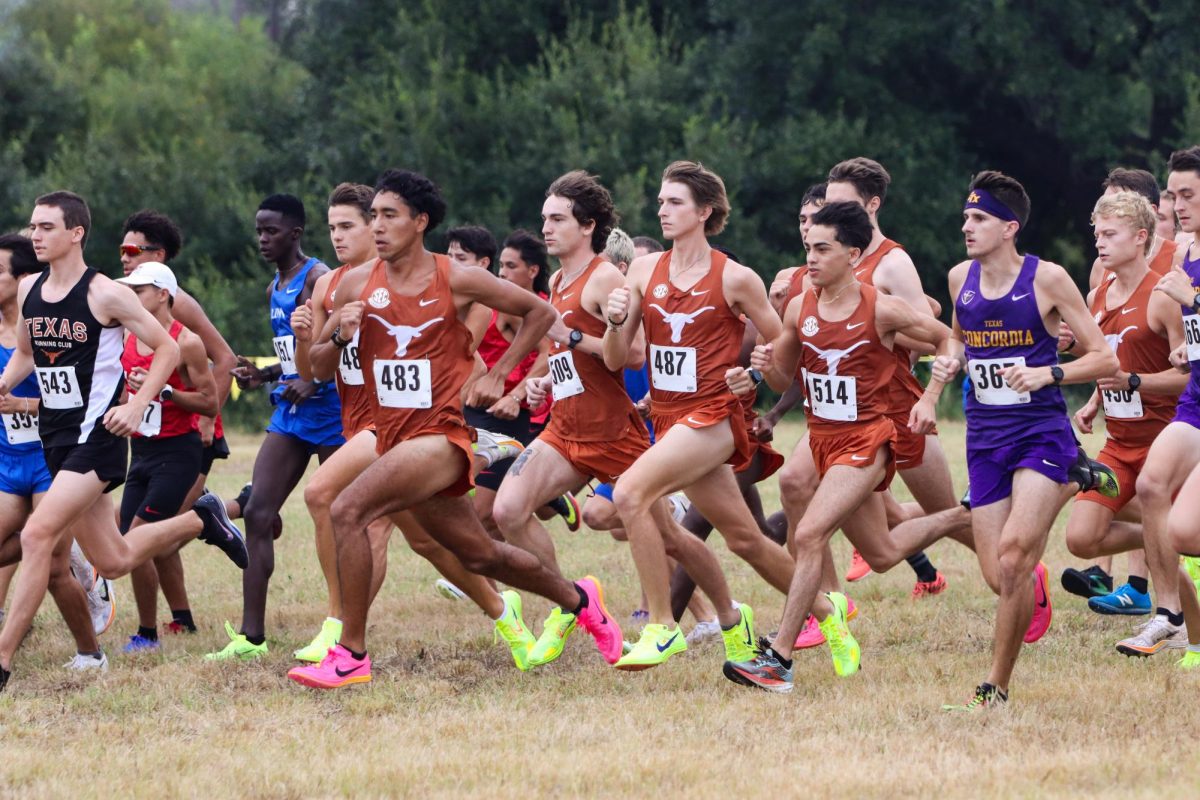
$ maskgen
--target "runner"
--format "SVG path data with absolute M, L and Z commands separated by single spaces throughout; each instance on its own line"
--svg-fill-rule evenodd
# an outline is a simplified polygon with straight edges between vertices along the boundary
M 1079 455 L 1058 384 L 1089 382 L 1114 375 L 1119 365 L 1065 269 L 1031 255 L 1019 256 L 1015 239 L 1029 217 L 1029 197 L 1019 182 L 999 172 L 986 171 L 974 176 L 965 206 L 963 229 L 968 257 L 949 272 L 950 294 L 956 301 L 951 355 L 935 358 L 933 377 L 950 384 L 960 369 L 967 369 L 974 391 L 966 396 L 967 448 L 972 526 L 983 577 L 999 596 L 991 671 L 966 705 L 946 707 L 973 711 L 1007 703 L 1009 683 L 1023 638 L 1028 641 L 1045 632 L 1052 612 L 1045 567 L 1040 563 L 1051 525 L 1068 496 L 1069 469 Z M 1058 366 L 1057 342 L 1060 320 L 1065 321 L 1078 339 L 1077 360 Z
M 182 234 L 172 219 L 165 214 L 147 209 L 132 214 L 124 222 L 120 255 L 124 275 L 128 277 L 140 264 L 156 261 L 169 265 L 182 248 Z M 176 294 L 171 311 L 175 319 L 200 338 L 212 368 L 219 404 L 222 408 L 229 397 L 233 369 L 238 365 L 233 351 L 210 320 L 197 300 L 180 287 Z M 186 588 L 182 561 L 177 551 L 156 557 L 154 564 L 159 584 L 171 610 L 172 619 L 164 629 L 170 633 L 195 633 L 196 629 Z M 215 418 L 201 415 L 198 419 L 199 433 L 203 447 L 200 473 L 179 510 L 186 512 L 204 491 L 205 481 L 215 460 L 228 458 L 230 450 L 224 436 L 222 420 L 219 414 Z M 233 518 L 240 517 L 243 504 L 232 501 L 226 504 Z
M 1093 217 L 1099 262 L 1109 274 L 1089 296 L 1089 307 L 1121 365 L 1115 377 L 1100 380 L 1098 389 L 1073 418 L 1082 432 L 1092 433 L 1094 419 L 1102 406 L 1106 420 L 1106 441 L 1097 458 L 1115 471 L 1120 487 L 1120 496 L 1110 499 L 1093 491 L 1079 494 L 1071 511 L 1066 534 L 1067 549 L 1084 559 L 1142 550 L 1141 514 L 1130 503 L 1136 495 L 1136 479 L 1142 469 L 1152 442 L 1174 416 L 1177 399 L 1188 379 L 1170 365 L 1169 353 L 1183 342 L 1183 331 L 1176 303 L 1162 293 L 1152 291 L 1161 276 L 1148 268 L 1147 259 L 1153 243 L 1156 221 L 1153 208 L 1143 195 L 1127 191 L 1104 195 L 1097 204 Z M 1128 583 L 1089 599 L 1088 606 L 1099 613 L 1128 615 L 1147 614 L 1152 610 L 1143 558 L 1132 559 Z M 1137 642 L 1126 640 L 1117 649 L 1139 653 Z M 1153 643 L 1154 650 L 1165 643 Z
M 210 660 L 251 659 L 266 656 L 265 618 L 269 582 L 274 568 L 274 542 L 280 509 L 302 478 L 314 453 L 322 463 L 344 442 L 341 425 L 341 409 L 333 384 L 302 380 L 296 371 L 294 335 L 290 323 L 291 313 L 310 299 L 317 280 L 329 270 L 319 259 L 305 256 L 300 247 L 306 221 L 303 203 L 293 195 L 279 194 L 266 198 L 257 210 L 255 227 L 261 256 L 278 270 L 267 289 L 274 347 L 280 362 L 262 370 L 240 355 L 234 375 L 243 389 L 255 389 L 269 382 L 278 382 L 270 396 L 275 409 L 257 455 L 252 476 L 253 491 L 244 512 L 251 562 L 243 577 L 243 613 L 240 631 L 225 623 L 231 641 L 222 649 L 207 655 Z
M 809 251 L 808 278 L 814 288 L 787 305 L 782 332 L 769 343 L 755 348 L 751 358 L 752 370 L 732 369 L 728 379 L 732 391 L 745 395 L 764 379 L 779 392 L 791 385 L 799 367 L 805 379 L 810 448 L 821 483 L 793 532 L 792 544 L 796 565 L 781 624 L 772 644 L 751 661 L 725 663 L 724 675 L 733 682 L 777 692 L 790 692 L 793 684 L 791 658 L 795 641 L 811 611 L 830 646 L 836 673 L 845 677 L 859 670 L 860 650 L 847 625 L 848 602 L 842 593 L 819 594 L 823 553 L 833 532 L 841 528 L 874 569 L 882 573 L 932 541 L 898 541 L 888 527 L 882 496 L 896 471 L 893 450 L 898 434 L 892 419 L 891 387 L 898 362 L 892 347 L 898 335 L 946 353 L 950 331 L 936 319 L 856 278 L 856 266 L 873 239 L 872 219 L 857 201 L 828 201 L 814 217 L 806 242 Z M 932 428 L 942 384 L 934 380 L 911 409 L 908 424 L 920 434 Z
M 178 344 L 181 361 L 156 399 L 150 403 L 140 424 L 132 436 L 132 456 L 120 507 L 119 530 L 122 534 L 147 523 L 175 517 L 200 471 L 203 447 L 198 430 L 198 415 L 215 416 L 219 409 L 217 390 L 202 341 L 173 317 L 171 311 L 178 288 L 177 279 L 167 265 L 148 261 L 117 282 L 132 287 L 142 305 Z M 124 647 L 124 653 L 158 651 L 157 606 L 158 580 L 153 561 L 138 566 L 130 575 L 139 617 L 139 628 Z M 153 350 L 131 333 L 126 339 L 121 361 L 130 396 L 137 393 L 151 366 Z
M 202 497 L 191 512 L 164 522 L 142 526 L 122 538 L 115 525 L 110 492 L 125 481 L 127 447 L 123 438 L 135 432 L 152 400 L 158 396 L 179 360 L 177 345 L 130 291 L 86 266 L 82 253 L 92 218 L 85 202 L 76 194 L 59 191 L 38 197 L 31 218 L 31 240 L 39 260 L 50 265 L 42 275 L 19 288 L 18 300 L 21 310 L 17 347 L 0 377 L 0 396 L 5 396 L 36 370 L 42 400 L 38 429 L 52 481 L 44 502 L 34 509 L 22 530 L 23 567 L 19 573 L 11 610 L 0 633 L 0 689 L 10 677 L 14 656 L 46 591 L 54 557 L 63 539 L 75 537 L 101 576 L 111 579 L 120 577 L 159 553 L 166 552 L 197 536 L 221 549 L 243 569 L 248 559 L 242 534 L 225 517 L 223 505 L 213 496 Z M 125 390 L 120 361 L 122 325 L 153 349 L 155 356 L 138 392 L 121 405 Z
M 1146 198 L 1154 211 L 1157 225 L 1151 232 L 1150 244 L 1146 259 L 1149 269 L 1160 276 L 1166 274 L 1174 262 L 1177 249 L 1174 239 L 1173 220 L 1171 236 L 1163 236 L 1158 233 L 1159 206 L 1164 202 L 1163 195 L 1153 174 L 1144 170 L 1136 169 L 1116 168 L 1109 173 L 1102 185 L 1104 192 L 1102 196 L 1109 196 L 1124 191 L 1134 192 Z M 1089 277 L 1089 290 L 1095 290 L 1108 274 L 1103 263 L 1098 257 L 1094 262 Z M 1173 209 L 1173 201 L 1167 200 L 1168 205 Z
M 621 653 L 621 630 L 604 608 L 600 583 L 590 576 L 574 584 L 558 577 L 529 552 L 492 539 L 473 514 L 465 494 L 470 490 L 470 430 L 463 419 L 460 393 L 472 370 L 471 333 L 462 322 L 475 302 L 520 319 L 510 346 L 486 375 L 472 384 L 468 403 L 489 408 L 503 395 L 505 377 L 535 346 L 556 318 L 553 309 L 534 295 L 478 269 L 452 266 L 448 258 L 426 251 L 423 237 L 444 219 L 446 207 L 437 187 L 425 177 L 407 171 L 389 170 L 380 177 L 372 205 L 373 231 L 380 258 L 368 272 L 353 271 L 340 283 L 333 312 L 338 320 L 335 346 L 359 336 L 360 363 L 374 414 L 380 458 L 340 493 L 332 508 L 343 609 L 342 640 L 319 665 L 291 670 L 290 679 L 316 688 L 333 688 L 372 680 L 365 640 L 373 556 L 365 528 L 381 516 L 407 511 L 469 571 L 537 593 L 575 614 L 580 625 L 594 635 L 605 659 L 613 664 Z M 505 609 L 518 616 L 519 607 Z
M 1196 524 L 1200 517 L 1200 465 L 1197 465 L 1184 483 L 1169 514 L 1168 531 L 1173 547 L 1182 553 L 1189 554 L 1184 561 L 1194 563 L 1200 556 L 1200 525 Z M 1200 669 L 1200 603 L 1194 586 L 1184 577 L 1181 593 L 1189 634 L 1187 649 L 1178 666 L 1183 669 Z M 1197 574 L 1185 570 L 1194 581 L 1198 578 Z
M 52 482 L 38 436 L 39 391 L 36 377 L 29 376 L 9 394 L 0 397 L 0 410 L 4 425 L 4 435 L 0 437 L 0 561 L 9 574 L 15 571 L 21 555 L 20 532 L 32 509 L 39 505 Z M 47 587 L 75 640 L 76 655 L 65 667 L 76 671 L 107 670 L 108 661 L 96 638 L 111 625 L 115 610 L 110 582 L 103 578 L 96 579 L 88 564 L 88 574 L 78 577 L 95 583 L 95 591 L 88 592 L 71 573 L 71 551 L 78 548 L 65 539 L 55 550 Z M 22 235 L 0 235 L 0 372 L 12 357 L 18 338 L 18 285 L 25 276 L 41 274 L 45 266 L 36 260 L 32 243 Z
M 555 399 L 550 424 L 514 463 L 497 496 L 494 512 L 505 539 L 535 554 L 542 563 L 560 575 L 551 538 L 532 512 L 552 498 L 579 490 L 590 478 L 622 486 L 616 481 L 650 446 L 649 436 L 622 383 L 621 369 L 639 367 L 645 355 L 636 337 L 625 362 L 611 367 L 604 362 L 604 310 L 610 294 L 626 285 L 622 273 L 600 255 L 617 220 L 609 193 L 595 178 L 580 170 L 561 176 L 550 185 L 542 210 L 542 231 L 549 254 L 559 259 L 561 266 L 551 282 L 551 302 L 560 318 L 549 334 L 554 343 L 549 360 L 549 375 L 527 381 L 527 397 L 537 406 L 549 391 Z M 746 651 L 738 636 L 751 637 L 732 601 L 716 560 L 709 549 L 677 528 L 666 499 L 661 497 L 648 510 L 668 551 L 697 577 L 717 609 L 730 653 Z M 616 663 L 618 669 L 635 670 L 655 666 L 687 646 L 678 629 L 650 623 L 643 636 L 668 647 L 636 648 Z M 556 660 L 577 622 L 571 614 L 557 607 L 551 611 L 529 659 L 533 666 Z
M 630 547 L 648 604 L 649 620 L 638 643 L 623 661 L 631 667 L 652 666 L 685 647 L 671 608 L 668 563 L 662 535 L 650 513 L 661 498 L 682 489 L 697 510 L 723 534 L 729 547 L 779 591 L 786 591 L 794 564 L 784 549 L 764 537 L 740 494 L 732 469 L 748 462 L 752 452 L 741 403 L 725 385 L 725 372 L 735 366 L 744 333 L 743 314 L 770 340 L 779 332 L 780 321 L 770 306 L 762 281 L 754 272 L 710 248 L 707 238 L 722 232 L 730 209 L 722 179 L 698 163 L 678 161 L 665 168 L 659 196 L 659 218 L 664 235 L 674 243 L 671 251 L 636 259 L 627 276 L 628 286 L 613 290 L 607 305 L 603 355 L 611 370 L 625 365 L 640 328 L 644 329 L 651 375 L 651 416 L 658 439 L 625 473 L 613 496 L 629 534 Z M 744 605 L 739 608 L 744 650 L 754 648 L 752 610 Z M 719 613 L 726 614 L 724 606 L 714 597 Z

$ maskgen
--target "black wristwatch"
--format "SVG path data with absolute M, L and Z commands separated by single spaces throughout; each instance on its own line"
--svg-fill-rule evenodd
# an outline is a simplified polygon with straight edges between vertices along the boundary
M 1064 378 L 1064 372 L 1060 366 L 1055 365 L 1050 368 L 1050 372 L 1053 384 L 1058 385 L 1061 383 Z
M 764 379 L 763 373 L 759 370 L 751 368 L 753 369 L 748 370 L 748 374 L 752 381 L 756 387 L 762 383 Z
M 1142 381 L 1139 375 L 1135 373 L 1129 373 L 1128 386 L 1131 391 L 1136 391 L 1140 386 Z
M 160 402 L 166 402 L 172 398 L 174 391 L 170 385 L 165 385 L 161 391 L 158 398 Z
M 577 330 L 571 330 L 568 337 L 568 349 L 574 350 L 583 340 L 583 335 L 581 331 Z
M 1195 296 L 1191 307 L 1194 313 L 1200 314 L 1200 294 Z
M 341 338 L 340 333 L 340 325 L 334 329 L 334 330 L 331 336 L 330 341 L 337 349 L 343 349 L 351 344 L 351 340 Z

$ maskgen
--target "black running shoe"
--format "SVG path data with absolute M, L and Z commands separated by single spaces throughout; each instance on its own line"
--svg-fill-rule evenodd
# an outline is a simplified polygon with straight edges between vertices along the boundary
M 1064 570 L 1061 576 L 1062 588 L 1072 594 L 1085 598 L 1107 596 L 1113 592 L 1113 578 L 1099 566 L 1093 566 L 1083 570 L 1069 568 Z
M 971 510 L 971 502 L 970 489 L 969 484 L 960 500 L 960 505 L 965 509 L 969 511 Z
M 1117 498 L 1120 493 L 1119 482 L 1113 470 L 1105 464 L 1089 458 L 1083 448 L 1079 446 L 1076 462 L 1068 469 L 1068 480 L 1077 484 L 1080 491 L 1097 491 L 1103 496 L 1110 498 Z
M 241 514 L 244 516 L 246 508 L 249 502 L 252 491 L 252 483 L 248 483 L 243 486 L 239 493 L 235 498 L 235 502 L 238 504 Z
M 0 693 L 2 693 L 11 675 L 10 671 L 0 667 Z
M 232 522 L 227 514 L 224 502 L 215 494 L 205 493 L 193 504 L 193 509 L 198 515 L 205 526 L 197 538 L 207 544 L 218 546 L 241 570 L 248 566 L 248 551 L 243 533 Z

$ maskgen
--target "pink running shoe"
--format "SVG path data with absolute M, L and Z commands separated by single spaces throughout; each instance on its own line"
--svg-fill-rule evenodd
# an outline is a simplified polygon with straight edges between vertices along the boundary
M 820 646 L 824 644 L 826 640 L 824 635 L 820 629 L 819 624 L 815 617 L 810 614 L 807 618 L 805 624 L 797 638 L 794 644 L 794 648 L 799 649 L 805 649 Z
M 333 689 L 352 684 L 370 682 L 372 678 L 370 657 L 366 655 L 362 660 L 357 659 L 343 646 L 337 645 L 329 649 L 324 659 L 318 665 L 308 665 L 291 669 L 288 673 L 288 678 L 298 683 L 309 687 L 323 689 Z
M 605 607 L 602 587 L 598 579 L 592 576 L 587 576 L 574 584 L 585 595 L 587 602 L 577 615 L 577 623 L 593 637 L 602 655 L 609 664 L 614 664 L 622 657 L 623 640 L 622 633 L 618 623 Z
M 918 600 L 923 598 L 940 594 L 946 590 L 948 583 L 943 574 L 938 571 L 934 580 L 929 582 L 917 581 L 911 594 L 912 600 Z
M 1032 643 L 1038 641 L 1049 629 L 1052 617 L 1052 607 L 1050 597 L 1047 570 L 1043 562 L 1039 562 L 1034 571 L 1035 583 L 1035 602 L 1031 622 L 1024 636 L 1024 643 Z
M 856 618 L 858 611 L 858 609 L 855 603 L 851 598 L 847 597 L 847 602 L 848 606 L 847 611 L 846 620 L 850 621 Z
M 846 582 L 855 582 L 864 578 L 872 572 L 871 568 L 856 548 L 854 549 L 852 555 L 851 563 L 845 575 Z

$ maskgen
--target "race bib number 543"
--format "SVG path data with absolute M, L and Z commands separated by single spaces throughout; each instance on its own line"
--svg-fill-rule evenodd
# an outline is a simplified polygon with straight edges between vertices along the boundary
M 79 408 L 84 405 L 74 366 L 36 368 L 36 372 L 43 404 L 49 409 L 64 410 Z

